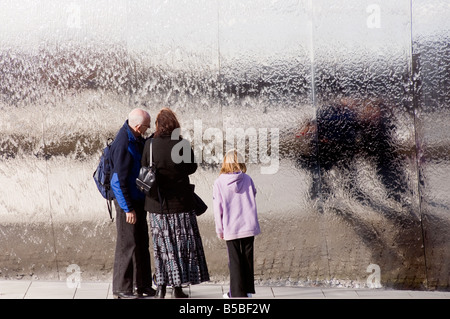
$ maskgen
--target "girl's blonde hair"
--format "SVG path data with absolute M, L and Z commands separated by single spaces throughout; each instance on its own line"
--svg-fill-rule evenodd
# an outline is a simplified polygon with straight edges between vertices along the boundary
M 245 164 L 240 154 L 234 149 L 232 149 L 225 154 L 223 161 L 222 167 L 220 171 L 220 174 L 236 173 L 241 171 L 241 172 L 245 173 L 247 169 Z

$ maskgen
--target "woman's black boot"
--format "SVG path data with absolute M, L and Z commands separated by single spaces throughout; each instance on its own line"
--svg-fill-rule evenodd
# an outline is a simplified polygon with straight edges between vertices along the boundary
M 188 298 L 189 296 L 183 292 L 182 288 L 180 287 L 173 287 L 172 292 L 173 297 L 176 298 Z
M 154 298 L 157 299 L 164 299 L 166 294 L 166 285 L 159 285 L 157 288 L 156 293 Z

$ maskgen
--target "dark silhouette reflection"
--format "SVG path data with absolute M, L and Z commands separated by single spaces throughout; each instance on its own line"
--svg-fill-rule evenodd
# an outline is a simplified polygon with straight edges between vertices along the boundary
M 331 169 L 335 168 L 341 171 L 347 172 L 350 176 L 354 175 L 353 170 L 354 166 L 353 161 L 357 147 L 356 145 L 357 123 L 356 113 L 346 105 L 339 103 L 334 103 L 325 105 L 318 109 L 317 116 L 317 140 L 318 144 L 317 153 L 318 162 L 320 169 L 320 177 L 324 177 Z M 320 178 L 320 180 L 315 179 L 312 183 L 322 182 L 320 188 L 322 196 L 326 197 L 333 192 L 330 179 L 324 178 Z M 318 190 L 319 186 L 313 189 Z M 350 186 L 354 185 L 351 182 Z
M 297 133 L 297 138 L 307 140 L 309 152 L 303 152 L 297 159 L 297 164 L 309 171 L 312 178 L 310 186 L 310 198 L 317 201 L 319 212 L 344 221 L 371 250 L 373 260 L 381 266 L 384 272 L 399 271 L 403 276 L 393 286 L 419 288 L 426 273 L 424 266 L 420 269 L 412 269 L 407 267 L 423 257 L 421 242 L 417 240 L 421 235 L 420 217 L 415 214 L 412 191 L 408 186 L 408 164 L 410 155 L 405 147 L 399 144 L 395 138 L 396 130 L 403 129 L 391 112 L 393 107 L 378 99 L 364 100 L 346 98 L 321 105 L 316 111 L 316 118 L 304 124 Z M 370 213 L 379 214 L 378 226 L 374 226 Z
M 393 119 L 390 108 L 380 100 L 360 100 L 344 98 L 334 102 L 324 104 L 318 108 L 315 121 L 311 120 L 302 127 L 296 137 L 309 139 L 311 152 L 298 157 L 297 163 L 311 172 L 312 180 L 310 191 L 311 199 L 317 199 L 321 194 L 323 200 L 328 199 L 335 191 L 337 187 L 343 188 L 351 196 L 361 201 L 370 201 L 371 194 L 364 193 L 358 180 L 358 171 L 357 160 L 362 159 L 365 165 L 372 168 L 383 187 L 387 199 L 392 199 L 402 204 L 406 204 L 410 201 L 407 192 L 407 180 L 404 165 L 404 155 L 392 136 L 396 128 Z M 347 183 L 337 186 L 329 175 L 332 170 L 344 176 Z
M 364 103 L 358 110 L 358 142 L 357 140 L 358 150 L 366 159 L 374 165 L 381 182 L 385 189 L 387 197 L 404 204 L 408 203 L 407 196 L 407 180 L 404 166 L 405 156 L 401 154 L 401 147 L 393 140 L 393 134 L 396 127 L 393 121 L 393 115 L 390 108 L 385 105 L 382 101 L 377 100 Z

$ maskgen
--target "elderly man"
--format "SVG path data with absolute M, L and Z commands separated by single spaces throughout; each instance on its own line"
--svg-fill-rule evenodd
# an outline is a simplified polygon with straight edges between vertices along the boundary
M 116 299 L 126 299 L 150 296 L 154 296 L 155 292 L 151 287 L 152 279 L 150 260 L 148 227 L 146 213 L 144 206 L 145 195 L 137 189 L 135 181 L 140 169 L 142 153 L 145 141 L 143 136 L 150 126 L 150 115 L 142 109 L 134 109 L 130 113 L 122 128 L 118 132 L 110 150 L 111 154 L 111 187 L 115 196 L 114 202 L 116 210 L 116 216 L 117 236 L 113 275 L 113 294 Z M 137 295 L 135 295 L 133 287 L 134 277 L 136 281 Z

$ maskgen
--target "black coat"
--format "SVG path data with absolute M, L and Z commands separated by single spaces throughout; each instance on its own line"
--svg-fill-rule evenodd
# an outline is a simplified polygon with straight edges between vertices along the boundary
M 192 185 L 190 184 L 189 175 L 194 173 L 197 169 L 197 164 L 194 160 L 194 154 L 189 142 L 184 139 L 172 140 L 170 135 L 153 138 L 152 148 L 153 156 L 153 163 L 156 167 L 156 185 L 152 187 L 150 196 L 146 196 L 145 203 L 145 210 L 151 213 L 176 213 L 187 212 L 193 210 L 194 206 Z M 150 162 L 149 159 L 149 151 L 150 139 L 146 141 L 141 162 L 142 166 L 148 166 Z M 183 150 L 191 152 L 189 154 L 183 154 Z M 159 199 L 158 188 L 161 198 L 161 203 Z M 173 157 L 171 152 L 175 146 Z

